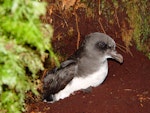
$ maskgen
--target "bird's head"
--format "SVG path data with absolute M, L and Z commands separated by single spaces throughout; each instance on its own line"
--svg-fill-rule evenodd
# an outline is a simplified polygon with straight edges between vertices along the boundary
M 116 48 L 116 44 L 114 40 L 109 36 L 103 33 L 95 32 L 96 33 L 92 33 L 86 36 L 84 42 L 83 41 L 82 45 L 84 48 L 84 49 L 89 56 L 94 58 L 98 58 L 98 57 L 102 59 L 100 60 L 107 60 L 107 58 L 111 58 L 116 60 L 117 61 L 121 63 L 123 62 L 123 58 L 122 55 L 117 53 Z

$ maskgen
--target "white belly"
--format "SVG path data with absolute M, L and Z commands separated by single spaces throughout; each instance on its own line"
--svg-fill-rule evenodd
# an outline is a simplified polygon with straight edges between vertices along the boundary
M 63 99 L 67 97 L 74 92 L 82 89 L 85 89 L 91 86 L 94 87 L 95 87 L 101 84 L 105 79 L 107 75 L 108 71 L 108 65 L 106 61 L 103 65 L 103 66 L 100 67 L 99 70 L 94 73 L 89 75 L 85 77 L 76 77 L 62 90 L 56 94 L 54 95 L 55 101 L 58 101 L 59 99 Z

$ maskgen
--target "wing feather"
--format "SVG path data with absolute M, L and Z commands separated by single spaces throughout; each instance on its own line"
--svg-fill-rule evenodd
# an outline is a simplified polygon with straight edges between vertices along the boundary
M 59 68 L 55 68 L 51 71 L 48 71 L 46 77 L 44 79 L 43 96 L 44 96 L 43 98 L 47 100 L 50 96 L 51 95 L 52 95 L 59 92 L 60 90 L 64 89 L 67 84 L 72 80 L 75 75 L 76 77 L 77 71 L 76 66 L 77 68 L 77 62 L 74 60 L 67 60 L 63 62 L 62 62 Z

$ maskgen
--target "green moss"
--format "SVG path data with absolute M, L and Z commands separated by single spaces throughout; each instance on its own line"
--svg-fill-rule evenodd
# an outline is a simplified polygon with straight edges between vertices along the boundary
M 28 1 L 24 0 L 1 0 L 0 3 L 0 59 L 0 112 L 15 113 L 20 113 L 26 109 L 24 109 L 25 101 L 25 94 L 27 91 L 31 91 L 36 94 L 37 94 L 37 90 L 36 89 L 37 87 L 34 82 L 37 77 L 37 72 L 44 69 L 43 65 L 43 61 L 47 55 L 48 54 L 49 54 L 56 59 L 56 58 L 52 50 L 52 48 L 50 44 L 50 37 L 52 37 L 53 31 L 52 27 L 48 25 L 40 23 L 39 16 L 45 13 L 46 11 L 46 3 L 42 2 L 38 2 L 37 0 Z M 45 32 L 48 32 L 49 35 L 44 35 Z M 45 52 L 48 51 L 48 53 Z
M 148 8 L 148 0 L 142 1 L 138 1 L 134 0 L 126 3 L 127 13 L 129 17 L 128 21 L 129 21 L 131 28 L 132 26 L 133 32 L 133 37 L 132 37 L 136 44 L 138 50 L 145 52 L 149 54 L 149 50 L 150 50 L 149 46 L 146 42 L 148 39 L 150 35 L 150 20 L 149 22 L 150 15 L 147 13 L 149 13 Z

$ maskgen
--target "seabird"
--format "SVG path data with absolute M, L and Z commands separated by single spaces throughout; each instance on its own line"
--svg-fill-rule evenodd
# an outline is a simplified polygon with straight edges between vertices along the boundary
M 60 64 L 60 66 L 48 71 L 43 81 L 43 100 L 47 102 L 54 102 L 64 98 L 69 97 L 69 95 L 79 90 L 85 90 L 91 87 L 96 87 L 100 85 L 105 79 L 107 75 L 108 71 L 108 66 L 107 59 L 110 58 L 114 59 L 122 64 L 123 60 L 123 59 L 122 55 L 117 53 L 115 41 L 109 36 L 103 33 L 96 32 L 90 34 L 85 37 L 85 39 L 77 51 L 65 61 Z

